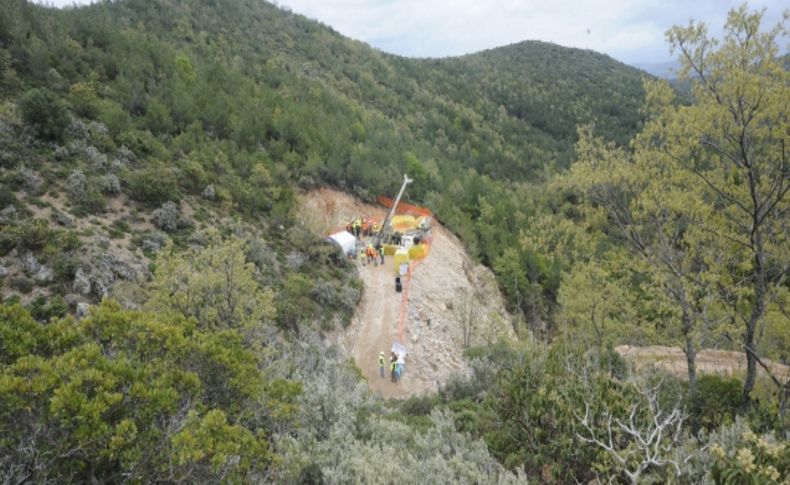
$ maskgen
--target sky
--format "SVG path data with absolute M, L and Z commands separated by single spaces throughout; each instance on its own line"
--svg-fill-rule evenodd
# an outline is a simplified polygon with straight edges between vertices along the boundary
M 628 64 L 668 62 L 672 60 L 665 38 L 665 31 L 673 25 L 687 24 L 690 19 L 707 23 L 712 33 L 719 37 L 728 11 L 742 4 L 741 0 L 422 0 L 277 0 L 279 5 L 328 25 L 344 35 L 365 42 L 382 51 L 412 57 L 441 57 L 465 54 L 527 40 L 539 40 L 602 52 Z M 782 18 L 783 9 L 790 8 L 787 0 L 753 0 L 749 2 L 750 10 L 766 8 L 763 24 L 773 26 Z M 73 4 L 75 0 L 48 0 L 57 6 Z

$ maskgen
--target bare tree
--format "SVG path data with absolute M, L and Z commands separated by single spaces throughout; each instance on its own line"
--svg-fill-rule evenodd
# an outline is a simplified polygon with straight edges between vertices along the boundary
M 592 410 L 596 406 L 588 400 L 585 401 L 585 413 L 583 417 L 576 415 L 583 431 L 576 433 L 577 438 L 586 443 L 594 444 L 607 452 L 618 464 L 631 483 L 638 483 L 643 474 L 653 468 L 669 468 L 676 477 L 682 474 L 681 467 L 684 463 L 677 456 L 676 449 L 683 439 L 682 427 L 687 415 L 678 400 L 669 412 L 663 408 L 658 398 L 662 382 L 654 386 L 643 384 L 631 383 L 637 390 L 638 399 L 632 404 L 627 418 L 618 417 L 605 404 L 605 411 L 597 417 Z
M 476 293 L 459 287 L 455 292 L 455 298 L 452 306 L 454 315 L 456 320 L 461 327 L 463 339 L 463 347 L 467 348 L 471 346 L 473 337 L 477 334 L 481 326 L 482 312 L 482 305 Z

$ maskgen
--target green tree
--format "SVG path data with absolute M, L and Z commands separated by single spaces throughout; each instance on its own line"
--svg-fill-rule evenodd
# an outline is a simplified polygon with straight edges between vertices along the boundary
M 65 102 L 55 93 L 45 88 L 37 88 L 29 91 L 23 95 L 20 101 L 20 107 L 22 119 L 33 128 L 38 136 L 46 140 L 55 141 L 60 141 L 70 120 Z
M 94 119 L 99 113 L 99 99 L 95 88 L 94 83 L 84 82 L 80 82 L 73 84 L 70 88 L 69 97 L 72 108 L 76 114 L 87 118 Z
M 658 288 L 673 305 L 675 309 L 667 309 L 666 314 L 683 336 L 683 348 L 686 355 L 690 392 L 694 392 L 696 384 L 696 357 L 700 329 L 715 289 L 715 278 L 710 265 L 720 253 L 711 253 L 706 232 L 702 229 L 711 216 L 712 210 L 694 189 L 693 183 L 672 169 L 665 161 L 641 152 L 632 154 L 594 137 L 588 127 L 580 130 L 577 152 L 578 160 L 573 164 L 568 179 L 572 185 L 582 190 L 589 205 L 587 215 L 594 214 L 596 210 L 602 210 L 613 227 L 613 235 L 637 258 L 626 263 L 636 271 L 644 273 L 654 289 Z
M 206 329 L 242 329 L 247 332 L 257 333 L 274 319 L 275 309 L 271 290 L 261 288 L 255 279 L 255 265 L 245 260 L 247 244 L 243 239 L 222 240 L 218 233 L 210 232 L 207 236 L 208 242 L 205 247 L 178 253 L 172 251 L 158 262 L 149 305 L 152 309 L 194 318 L 200 327 Z
M 704 23 L 672 28 L 667 35 L 672 48 L 681 54 L 681 78 L 693 85 L 693 105 L 679 106 L 653 86 L 654 117 L 639 138 L 640 149 L 675 168 L 684 184 L 693 186 L 700 199 L 711 208 L 709 217 L 701 227 L 711 234 L 706 241 L 710 252 L 724 257 L 722 261 L 708 261 L 720 275 L 721 294 L 742 337 L 742 346 L 746 355 L 747 371 L 743 389 L 743 404 L 748 407 L 755 384 L 758 361 L 758 338 L 771 297 L 789 274 L 790 256 L 786 250 L 790 242 L 787 219 L 790 208 L 790 166 L 786 148 L 790 141 L 790 131 L 787 114 L 790 110 L 790 73 L 782 66 L 778 53 L 777 39 L 786 33 L 783 22 L 765 33 L 760 31 L 762 12 L 749 13 L 745 5 L 729 13 L 722 43 L 711 38 Z
M 257 369 L 255 355 L 241 344 L 241 338 L 225 331 L 217 333 L 200 331 L 187 319 L 123 310 L 116 303 L 106 302 L 92 308 L 89 316 L 78 322 L 68 318 L 41 325 L 19 306 L 0 306 L 0 335 L 3 339 L 0 369 L 0 476 L 12 482 L 155 482 L 190 478 L 202 482 L 229 480 L 249 481 L 251 472 L 265 470 L 272 456 L 268 449 L 266 428 L 253 418 L 260 412 L 263 379 Z M 235 423 L 228 423 L 226 416 L 233 415 Z

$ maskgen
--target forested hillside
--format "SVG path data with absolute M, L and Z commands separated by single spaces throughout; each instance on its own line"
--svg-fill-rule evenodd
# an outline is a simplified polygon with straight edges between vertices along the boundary
M 683 76 L 693 94 L 679 102 L 671 88 L 601 54 L 530 41 L 451 59 L 407 59 L 383 53 L 308 19 L 257 0 L 121 0 L 59 11 L 18 0 L 2 0 L 0 14 L 0 472 L 5 482 L 38 482 L 517 483 L 527 480 L 560 483 L 599 480 L 691 483 L 788 480 L 790 447 L 785 444 L 790 377 L 759 372 L 767 359 L 788 360 L 788 248 L 787 72 L 776 63 L 778 30 L 760 34 L 760 16 L 743 8 L 730 14 L 728 42 L 711 54 L 704 29 L 677 27 L 669 38 L 687 69 Z M 431 209 L 480 262 L 493 268 L 522 341 L 467 349 L 472 374 L 445 382 L 439 393 L 388 403 L 371 395 L 356 365 L 323 338 L 325 333 L 348 324 L 364 290 L 353 265 L 295 218 L 297 192 L 327 185 L 366 198 L 396 192 L 405 172 L 414 179 L 406 197 Z M 689 365 L 687 381 L 657 371 L 635 372 L 612 348 L 621 343 L 683 346 Z M 695 375 L 694 352 L 704 346 L 742 351 L 749 370 L 737 376 Z
M 548 170 L 569 165 L 579 122 L 594 122 L 603 136 L 624 143 L 637 131 L 643 94 L 639 72 L 599 54 L 531 42 L 455 59 L 417 61 L 390 56 L 343 37 L 320 24 L 260 2 L 139 2 L 129 1 L 64 11 L 52 11 L 12 1 L 3 13 L 4 81 L 8 94 L 39 87 L 80 105 L 78 114 L 103 123 L 117 148 L 124 146 L 147 159 L 167 163 L 176 176 L 178 193 L 197 193 L 212 182 L 239 207 L 248 212 L 281 211 L 283 204 L 259 183 L 247 184 L 253 165 L 263 165 L 287 194 L 291 187 L 329 184 L 365 195 L 394 192 L 404 170 L 417 179 L 408 196 L 428 203 L 484 263 L 491 264 L 516 242 L 519 228 L 534 209 L 519 186 L 544 181 Z M 556 290 L 556 272 L 542 266 L 533 277 L 552 299 Z M 528 312 L 534 291 L 524 298 L 507 288 L 513 308 L 520 302 Z M 235 167 L 218 170 L 215 152 L 220 150 Z

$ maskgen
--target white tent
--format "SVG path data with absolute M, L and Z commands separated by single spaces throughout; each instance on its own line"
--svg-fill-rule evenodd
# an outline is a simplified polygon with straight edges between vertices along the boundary
M 329 239 L 339 245 L 345 255 L 354 254 L 356 247 L 356 238 L 352 234 L 347 231 L 343 231 L 336 233 L 329 236 Z

